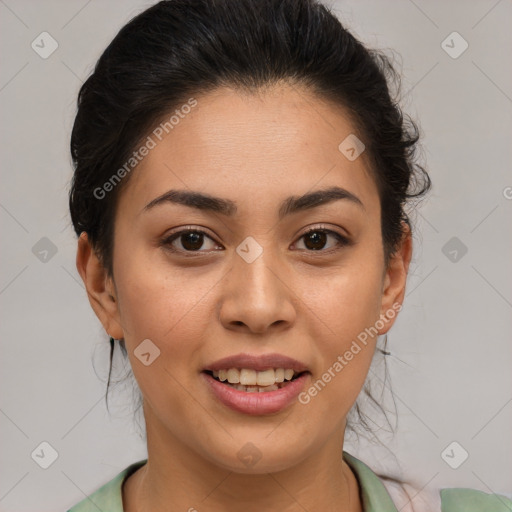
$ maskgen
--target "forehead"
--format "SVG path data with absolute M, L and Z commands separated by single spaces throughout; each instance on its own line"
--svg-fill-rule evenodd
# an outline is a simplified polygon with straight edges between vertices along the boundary
M 378 201 L 377 188 L 367 169 L 367 159 L 365 153 L 351 162 L 339 149 L 340 143 L 357 131 L 342 107 L 320 99 L 305 89 L 288 85 L 277 85 L 257 93 L 250 93 L 228 88 L 220 88 L 210 93 L 194 97 L 196 103 L 194 107 L 168 113 L 162 117 L 162 122 L 150 135 L 153 147 L 137 166 L 120 198 L 119 208 L 140 210 L 150 201 L 167 190 L 179 188 L 203 191 L 215 195 L 260 205 L 294 194 L 302 194 L 310 189 L 334 185 L 342 187 L 370 203 Z

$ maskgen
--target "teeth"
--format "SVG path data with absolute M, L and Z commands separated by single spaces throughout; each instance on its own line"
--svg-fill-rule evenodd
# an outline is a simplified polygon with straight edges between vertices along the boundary
M 246 385 L 247 386 L 251 385 L 253 386 L 257 384 L 257 374 L 255 370 L 249 369 L 242 369 L 240 372 L 240 384 Z
M 266 386 L 273 385 L 275 382 L 275 373 L 273 369 L 268 369 L 268 370 L 257 372 L 257 373 L 256 377 L 258 386 Z
M 260 392 L 275 391 L 279 389 L 279 388 L 276 384 L 268 386 L 263 387 L 255 386 L 245 386 L 241 384 L 235 384 L 231 386 L 240 391 L 251 392 Z
M 279 389 L 277 385 L 273 384 L 274 385 L 267 386 L 264 388 L 260 387 L 259 390 L 259 392 L 270 391 L 275 391 Z
M 236 384 L 240 383 L 240 373 L 238 369 L 232 368 L 228 370 L 227 371 L 227 379 L 229 383 Z
M 292 380 L 295 373 L 293 369 L 285 369 L 281 368 L 275 369 L 269 369 L 262 371 L 256 371 L 252 369 L 243 369 L 231 368 L 229 369 L 224 369 L 212 372 L 214 377 L 223 382 L 227 381 L 229 384 L 233 384 L 235 388 L 246 390 L 249 392 L 256 392 L 260 388 L 266 388 L 263 390 L 273 390 L 269 388 L 279 383 Z

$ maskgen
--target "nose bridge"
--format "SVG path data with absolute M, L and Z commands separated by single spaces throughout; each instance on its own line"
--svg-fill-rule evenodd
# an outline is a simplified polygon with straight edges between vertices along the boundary
M 272 249 L 269 240 L 263 248 L 263 243 L 259 243 L 253 237 L 247 237 L 237 248 L 237 257 L 234 258 L 234 269 L 236 273 L 236 285 L 241 287 L 244 296 L 251 296 L 252 301 L 260 298 L 268 303 L 273 298 L 281 292 L 278 279 L 275 274 L 279 272 L 280 264 L 276 251 Z
M 291 292 L 285 284 L 284 266 L 275 250 L 270 247 L 270 242 L 263 244 L 248 236 L 238 247 L 234 255 L 233 264 L 222 301 L 221 308 L 221 319 L 226 326 L 230 326 L 243 324 L 251 330 L 261 332 L 273 324 L 294 321 L 295 311 L 290 297 Z

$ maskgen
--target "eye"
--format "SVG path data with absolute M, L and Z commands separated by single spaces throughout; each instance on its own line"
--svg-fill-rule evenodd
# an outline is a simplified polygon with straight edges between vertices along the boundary
M 210 250 L 214 250 L 219 245 L 203 231 L 195 229 L 186 229 L 175 233 L 164 239 L 161 243 L 172 251 L 175 252 L 207 252 Z M 204 246 L 205 243 L 210 246 L 205 249 Z
M 214 250 L 219 250 L 219 245 L 204 231 L 194 228 L 187 228 L 174 233 L 162 240 L 161 244 L 173 252 L 196 253 L 202 253 Z M 296 248 L 310 252 L 314 251 L 325 252 L 331 252 L 350 244 L 350 240 L 344 236 L 332 230 L 321 227 L 316 227 L 309 230 L 300 237 L 298 241 L 302 241 L 303 247 L 297 247 L 300 242 L 296 242 Z
M 333 248 L 334 250 L 350 244 L 349 240 L 344 236 L 334 231 L 323 228 L 317 227 L 309 230 L 301 236 L 299 240 L 304 239 L 303 244 L 305 249 L 309 251 L 317 251 L 330 252 Z M 334 239 L 334 243 L 326 248 L 329 238 Z M 297 248 L 302 249 L 302 246 Z

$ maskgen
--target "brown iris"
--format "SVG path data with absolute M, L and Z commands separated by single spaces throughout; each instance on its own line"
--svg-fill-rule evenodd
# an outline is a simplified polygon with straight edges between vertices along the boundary
M 203 240 L 204 236 L 201 232 L 190 232 L 185 234 L 181 235 L 181 242 L 183 246 L 186 250 L 194 251 L 200 249 L 204 242 Z
M 325 246 L 327 234 L 323 232 L 319 231 L 313 231 L 304 235 L 304 241 L 305 245 L 308 249 L 317 250 L 321 249 Z

